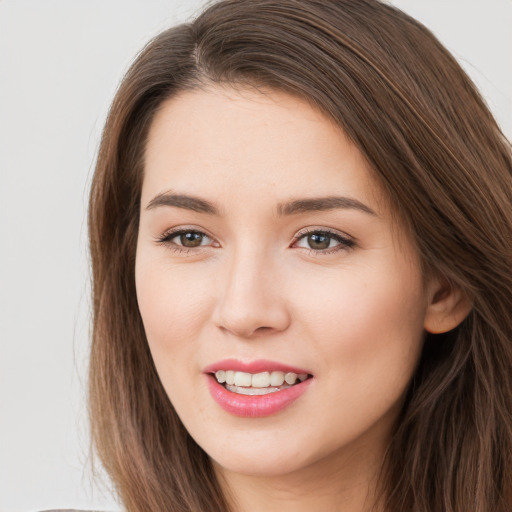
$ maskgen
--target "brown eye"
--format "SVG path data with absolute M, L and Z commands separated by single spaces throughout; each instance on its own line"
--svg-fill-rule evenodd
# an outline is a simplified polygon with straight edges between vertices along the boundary
M 212 245 L 213 240 L 208 235 L 203 232 L 189 229 L 182 230 L 178 230 L 167 234 L 157 240 L 160 244 L 166 245 L 178 251 L 182 248 L 191 249 Z
M 335 251 L 352 248 L 356 244 L 353 240 L 349 238 L 333 232 L 320 230 L 316 230 L 303 233 L 298 239 L 296 243 L 297 247 L 308 249 L 313 252 L 316 252 L 320 254 L 328 254 Z
M 326 234 L 313 233 L 307 236 L 307 240 L 308 244 L 311 249 L 321 250 L 329 248 L 331 241 L 331 237 Z
M 204 234 L 193 231 L 185 232 L 179 235 L 180 243 L 185 247 L 196 247 L 200 246 L 204 238 Z

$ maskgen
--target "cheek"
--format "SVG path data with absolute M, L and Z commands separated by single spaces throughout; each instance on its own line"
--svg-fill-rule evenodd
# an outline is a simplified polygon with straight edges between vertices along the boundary
M 322 368 L 332 368 L 335 364 L 353 382 L 372 382 L 384 377 L 388 380 L 394 376 L 402 382 L 412 374 L 421 349 L 423 338 L 423 324 L 426 307 L 422 289 L 421 274 L 414 268 L 409 268 L 402 263 L 397 266 L 393 260 L 373 266 L 352 267 L 345 272 L 332 273 L 319 280 L 317 274 L 314 287 L 306 279 L 302 281 L 303 289 L 296 292 L 301 298 L 297 317 L 307 332 L 307 338 L 315 344 L 315 352 L 321 355 L 320 362 Z
M 347 442 L 372 429 L 387 429 L 395 417 L 420 356 L 423 339 L 423 322 L 425 307 L 419 273 L 398 271 L 394 265 L 380 265 L 373 268 L 351 267 L 349 271 L 322 280 L 316 275 L 314 289 L 311 282 L 304 280 L 297 294 L 301 297 L 300 306 L 295 316 L 301 324 L 301 331 L 307 341 L 307 350 L 315 357 L 315 368 L 318 373 L 318 389 L 323 391 L 311 408 L 310 413 L 313 417 L 326 418 L 325 424 L 331 425 L 323 435 L 322 439 L 327 451 L 338 445 L 340 441 Z
M 197 341 L 209 315 L 211 299 L 208 294 L 211 289 L 207 282 L 208 276 L 198 276 L 197 269 L 193 276 L 171 265 L 164 258 L 147 257 L 142 251 L 137 255 L 136 272 L 136 283 L 138 304 L 150 349 L 158 371 L 165 366 L 182 361 L 188 354 L 192 354 L 197 348 Z

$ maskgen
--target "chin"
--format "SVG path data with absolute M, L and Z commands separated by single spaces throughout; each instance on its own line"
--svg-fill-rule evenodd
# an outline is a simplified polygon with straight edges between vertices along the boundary
M 221 470 L 246 476 L 267 477 L 275 477 L 282 476 L 297 472 L 309 465 L 308 461 L 301 458 L 297 458 L 295 454 L 289 454 L 285 451 L 280 451 L 278 456 L 273 456 L 269 453 L 262 453 L 260 450 L 258 454 L 250 453 L 241 453 L 225 454 L 217 459 L 212 458 L 214 465 L 219 467 Z
M 232 473 L 249 476 L 268 477 L 274 477 L 287 475 L 298 472 L 330 458 L 337 450 L 338 446 L 323 443 L 321 438 L 316 438 L 310 433 L 300 434 L 299 430 L 295 430 L 295 436 L 286 431 L 259 431 L 254 431 L 222 433 L 212 432 L 208 439 L 202 438 L 197 440 L 199 444 L 219 469 Z

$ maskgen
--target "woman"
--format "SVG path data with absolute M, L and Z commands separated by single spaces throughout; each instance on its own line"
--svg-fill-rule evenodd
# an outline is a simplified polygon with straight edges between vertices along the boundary
M 197 20 L 162 33 L 143 50 L 121 84 L 106 125 L 92 187 L 89 218 L 93 276 L 94 321 L 90 379 L 90 412 L 94 444 L 128 511 L 258 511 L 289 510 L 506 512 L 512 508 L 512 271 L 512 163 L 510 147 L 468 77 L 427 29 L 396 9 L 375 0 L 225 0 L 211 6 Z

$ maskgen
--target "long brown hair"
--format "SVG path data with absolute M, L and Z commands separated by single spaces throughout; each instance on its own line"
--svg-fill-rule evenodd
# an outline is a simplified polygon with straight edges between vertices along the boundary
M 162 102 L 182 90 L 202 87 L 206 83 L 242 84 L 274 88 L 304 98 L 338 123 L 367 159 L 417 247 L 426 272 L 435 272 L 472 298 L 472 311 L 460 326 L 445 334 L 428 336 L 381 472 L 387 510 L 395 512 L 508 512 L 512 505 L 512 150 L 471 81 L 448 52 L 426 28 L 397 9 L 376 0 L 224 0 L 212 5 L 194 21 L 165 31 L 148 44 L 127 73 L 114 100 L 103 135 L 90 197 L 89 223 L 93 286 L 93 326 L 90 368 L 90 415 L 94 445 L 128 512 L 198 512 L 228 510 L 208 457 L 186 432 L 167 397 L 153 365 L 137 305 L 134 268 L 145 142 L 151 121 Z

